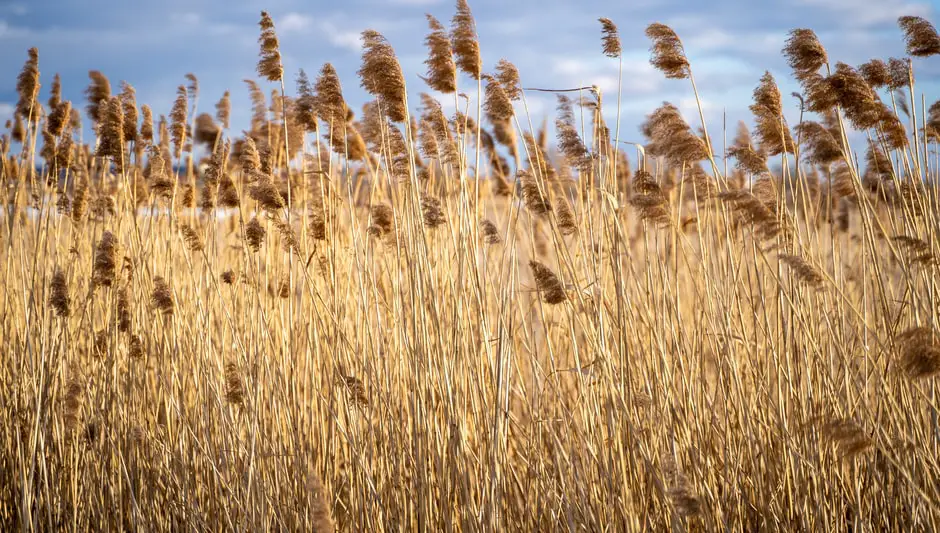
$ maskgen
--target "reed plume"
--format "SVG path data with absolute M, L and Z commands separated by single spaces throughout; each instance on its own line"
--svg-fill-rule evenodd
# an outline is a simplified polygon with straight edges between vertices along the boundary
M 809 29 L 799 28 L 791 31 L 783 49 L 783 53 L 793 71 L 796 78 L 802 82 L 818 72 L 828 61 L 828 55 L 815 33 Z
M 138 135 L 138 112 L 136 100 L 136 92 L 134 88 L 126 82 L 122 82 L 122 91 L 120 95 L 123 117 L 123 139 L 125 143 L 136 142 Z
M 779 259 L 789 267 L 791 273 L 799 282 L 816 289 L 821 288 L 825 280 L 823 276 L 816 267 L 800 256 L 788 254 L 779 254 Z
M 569 236 L 577 233 L 578 229 L 577 220 L 567 200 L 563 198 L 559 198 L 554 204 L 556 213 L 556 221 L 559 231 L 562 235 Z
M 905 235 L 901 235 L 892 238 L 909 264 L 924 267 L 932 266 L 940 264 L 940 262 L 933 253 L 930 244 L 921 239 L 914 237 Z
M 128 357 L 133 360 L 138 361 L 144 358 L 145 354 L 145 347 L 140 337 L 135 334 L 130 334 L 128 342 Z
M 523 202 L 527 210 L 535 216 L 545 216 L 553 209 L 545 191 L 541 187 L 538 180 L 531 170 L 521 169 L 517 172 L 517 179 L 521 186 L 521 190 Z
M 756 149 L 751 139 L 750 133 L 743 122 L 739 122 L 737 134 L 732 144 L 728 149 L 728 155 L 734 158 L 736 168 L 753 175 L 758 175 L 768 171 L 767 164 L 767 154 L 761 149 Z
M 296 80 L 298 97 L 294 101 L 294 112 L 295 122 L 301 126 L 307 132 L 312 132 L 318 129 L 317 121 L 318 121 L 317 97 L 305 71 L 302 68 L 299 72 Z
M 62 94 L 61 77 L 57 72 L 53 78 L 50 88 L 50 94 L 49 99 L 47 102 L 49 109 L 56 109 L 62 101 Z
M 510 121 L 514 112 L 512 104 L 502 85 L 496 78 L 488 75 L 483 75 L 483 79 L 486 81 L 484 101 L 484 110 L 488 119 L 493 123 L 506 122 Z
M 693 132 L 690 126 L 685 122 L 676 106 L 665 101 L 662 106 L 653 112 L 641 126 L 642 133 L 649 141 L 646 146 L 646 151 L 648 155 L 665 157 L 674 164 L 692 163 L 709 158 L 705 141 Z
M 174 151 L 172 155 L 178 159 L 181 158 L 183 146 L 186 137 L 187 123 L 187 92 L 185 86 L 181 85 L 177 89 L 177 96 L 170 113 L 170 134 Z
M 230 361 L 225 364 L 224 368 L 225 390 L 225 400 L 230 404 L 240 406 L 244 405 L 245 394 L 245 390 L 243 381 L 240 370 L 235 363 Z
M 940 374 L 940 344 L 937 340 L 936 331 L 926 327 L 914 327 L 906 330 L 897 336 L 894 340 L 900 351 L 900 365 L 910 378 L 915 380 L 929 378 Z
M 476 80 L 480 80 L 482 73 L 482 64 L 474 19 L 469 6 L 467 0 L 456 0 L 456 12 L 452 19 L 451 30 L 451 45 L 456 59 L 455 63 L 459 69 Z
M 95 253 L 92 280 L 93 286 L 101 286 L 110 287 L 114 283 L 118 248 L 118 243 L 113 233 L 109 231 L 105 231 L 98 242 Z M 73 214 L 74 212 L 74 203 L 73 205 Z
M 78 425 L 80 413 L 82 407 L 85 390 L 85 386 L 84 381 L 77 375 L 70 378 L 67 383 L 64 396 L 63 421 L 64 428 L 67 434 L 71 435 L 75 430 Z
M 49 115 L 46 122 L 46 127 L 49 133 L 54 137 L 60 137 L 69 125 L 71 112 L 71 102 L 67 100 L 58 102 Z
M 153 118 L 150 106 L 145 104 L 141 106 L 142 120 L 140 131 L 140 138 L 147 143 L 152 144 L 154 132 L 153 127 Z
M 394 217 L 394 212 L 391 206 L 383 204 L 375 205 L 370 208 L 370 217 L 371 221 L 367 231 L 371 235 L 377 237 L 385 236 L 391 234 L 395 224 Z
M 404 77 L 393 49 L 383 35 L 373 30 L 367 30 L 362 33 L 363 51 L 362 56 L 362 67 L 357 71 L 361 79 L 361 85 L 367 92 L 377 97 L 386 116 L 394 122 L 401 122 L 406 121 L 408 114 L 406 103 L 406 90 Z
M 671 223 L 668 201 L 666 194 L 650 173 L 644 170 L 638 170 L 634 176 L 632 186 L 633 193 L 630 198 L 629 203 L 635 209 L 640 220 L 658 226 L 667 225 Z
M 898 24 L 904 34 L 906 46 L 906 50 L 909 55 L 916 57 L 926 57 L 940 54 L 940 38 L 934 25 L 922 17 L 912 16 L 903 16 L 898 19 Z
M 335 69 L 330 63 L 326 63 L 322 67 L 315 84 L 315 88 L 317 96 L 317 105 L 321 118 L 329 124 L 341 124 L 345 123 L 348 112 L 348 107 L 343 97 L 340 81 Z
M 258 173 L 257 179 L 249 189 L 249 195 L 252 199 L 256 200 L 261 208 L 271 212 L 276 211 L 286 206 L 286 202 L 279 189 L 268 174 L 264 173 Z
M 151 295 L 151 301 L 152 307 L 160 312 L 165 316 L 169 316 L 173 314 L 174 310 L 174 301 L 172 292 L 166 280 L 162 276 L 157 276 L 153 278 L 154 288 Z
M 804 148 L 804 155 L 807 160 L 816 164 L 827 165 L 837 162 L 843 158 L 843 150 L 841 144 L 837 139 L 838 134 L 831 131 L 822 124 L 814 121 L 805 121 L 797 126 L 796 131 L 799 137 L 801 137 Z
M 193 138 L 194 142 L 204 145 L 207 149 L 212 150 L 217 143 L 222 133 L 222 129 L 218 126 L 212 116 L 207 113 L 201 113 L 196 117 L 195 126 L 193 133 Z
M 761 150 L 772 156 L 795 152 L 795 144 L 784 120 L 781 94 L 774 78 L 768 70 L 762 77 L 758 86 L 754 91 L 753 96 L 754 103 L 749 107 L 755 117 L 756 127 L 755 132 Z
M 577 131 L 571 100 L 566 95 L 557 95 L 558 102 L 557 109 L 559 115 L 555 123 L 559 149 L 564 155 L 568 162 L 580 172 L 586 174 L 591 171 L 593 161 L 590 153 L 585 146 Z
M 456 142 L 454 138 L 453 134 L 448 126 L 448 122 L 439 102 L 423 92 L 421 96 L 423 110 L 422 115 L 422 123 L 427 123 L 431 129 L 436 140 L 437 147 L 439 151 L 439 156 L 443 164 L 456 164 L 459 159 Z M 425 157 L 433 157 L 429 154 L 425 154 Z
M 70 315 L 71 305 L 71 298 L 68 292 L 68 287 L 66 273 L 59 268 L 56 268 L 50 283 L 50 290 L 49 303 L 58 317 L 66 318 Z
M 487 219 L 480 220 L 480 234 L 485 244 L 492 245 L 501 243 L 502 239 L 496 226 L 493 222 Z
M 129 332 L 131 327 L 131 311 L 128 288 L 126 286 L 121 288 L 117 291 L 116 306 L 116 313 L 115 313 L 118 331 L 124 333 Z
M 621 42 L 617 26 L 608 18 L 602 17 L 598 19 L 602 28 L 602 38 L 603 52 L 607 57 L 614 58 L 620 57 L 622 50 Z
M 282 65 L 278 39 L 276 35 L 273 21 L 267 12 L 262 11 L 259 23 L 261 31 L 258 41 L 260 46 L 259 59 L 257 66 L 257 71 L 258 75 L 272 82 L 282 81 L 283 77 L 283 69 Z
M 876 127 L 882 115 L 881 103 L 874 92 L 857 70 L 847 64 L 838 62 L 835 71 L 829 78 L 829 85 L 835 93 L 837 100 L 842 107 L 846 116 L 856 129 L 866 129 Z
M 426 16 L 430 31 L 425 38 L 425 44 L 428 49 L 428 57 L 424 62 L 427 68 L 427 73 L 422 78 L 431 89 L 447 94 L 456 92 L 456 65 L 450 39 L 445 28 L 438 19 L 427 13 Z
M 253 217 L 246 225 L 245 230 L 245 240 L 251 250 L 257 253 L 265 239 L 266 232 L 257 217 Z
M 657 69 L 664 73 L 667 78 L 674 79 L 684 79 L 690 77 L 690 66 L 681 41 L 677 34 L 670 27 L 660 23 L 653 23 L 646 28 L 646 35 L 652 42 L 650 63 Z
M 28 58 L 17 78 L 16 88 L 19 98 L 15 107 L 15 112 L 24 118 L 28 119 L 32 122 L 38 121 L 40 114 L 40 110 L 37 105 L 37 99 L 40 87 L 40 74 L 38 64 L 38 49 L 34 47 L 28 50 Z
M 440 200 L 427 195 L 423 195 L 420 202 L 423 222 L 425 226 L 432 229 L 440 226 L 446 223 L 447 219 L 442 208 Z
M 784 229 L 773 212 L 759 199 L 749 191 L 737 189 L 719 193 L 718 199 L 728 207 L 734 216 L 737 223 L 750 225 L 759 241 L 771 240 L 784 233 Z
M 101 104 L 110 100 L 111 94 L 111 89 L 109 80 L 104 74 L 99 71 L 90 71 L 89 76 L 91 83 L 85 90 L 85 94 L 89 103 L 86 108 L 87 115 L 95 126 L 101 121 L 102 117 Z
M 187 224 L 183 223 L 179 227 L 182 237 L 190 251 L 195 252 L 203 251 L 204 247 L 200 234 L 194 228 Z
M 216 113 L 216 120 L 221 124 L 222 128 L 226 130 L 229 129 L 230 123 L 231 108 L 230 93 L 229 91 L 225 91 L 222 97 L 215 105 Z
M 123 105 L 119 96 L 109 98 L 99 125 L 99 143 L 97 151 L 97 156 L 110 158 L 119 172 L 123 171 L 124 148 L 123 150 L 124 127 Z
M 564 287 L 561 283 L 558 278 L 549 268 L 539 261 L 534 260 L 530 260 L 529 265 L 535 281 L 537 290 L 541 293 L 543 301 L 551 305 L 556 305 L 567 300 L 567 296 Z

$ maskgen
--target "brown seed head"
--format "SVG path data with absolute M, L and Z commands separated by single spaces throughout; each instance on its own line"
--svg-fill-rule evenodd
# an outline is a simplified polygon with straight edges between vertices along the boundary
M 140 130 L 140 136 L 146 143 L 153 143 L 153 118 L 151 108 L 145 104 L 141 106 L 142 118 L 142 124 Z
M 115 279 L 115 270 L 117 257 L 118 245 L 117 240 L 110 231 L 105 231 L 102 235 L 97 245 L 95 255 L 92 281 L 95 286 L 103 286 L 110 287 Z
M 498 244 L 502 242 L 499 232 L 495 224 L 489 220 L 485 219 L 480 221 L 480 232 L 484 242 L 489 245 Z
M 295 121 L 307 132 L 312 132 L 318 130 L 318 120 L 317 97 L 309 80 L 305 71 L 301 69 L 296 80 L 298 97 L 294 102 L 294 113 Z
M 257 66 L 257 73 L 270 81 L 281 81 L 283 77 L 283 68 L 281 63 L 281 59 L 278 40 L 276 35 L 273 21 L 266 11 L 262 11 L 259 23 L 261 30 L 258 42 L 260 46 L 259 59 Z
M 450 39 L 443 25 L 432 15 L 426 14 L 430 31 L 425 38 L 425 43 L 428 49 L 428 57 L 424 62 L 427 68 L 427 76 L 422 78 L 432 89 L 447 94 L 456 92 L 456 65 L 454 61 Z
M 492 123 L 496 123 L 511 120 L 514 112 L 512 104 L 502 85 L 494 78 L 488 75 L 483 76 L 486 82 L 484 101 L 484 109 L 488 118 Z
M 367 230 L 369 234 L 377 237 L 381 237 L 390 234 L 394 228 L 394 212 L 391 206 L 384 204 L 375 205 L 370 208 L 370 214 L 371 222 Z
M 548 198 L 547 193 L 542 186 L 540 186 L 539 181 L 530 169 L 520 169 L 517 173 L 517 179 L 521 185 L 522 198 L 526 209 L 536 216 L 545 216 L 552 210 L 552 206 Z
M 456 12 L 452 19 L 451 38 L 451 43 L 456 59 L 456 65 L 465 73 L 478 81 L 482 74 L 482 64 L 478 40 L 477 39 L 475 22 L 469 6 L 467 0 L 457 0 L 456 7 Z
M 928 20 L 915 16 L 903 16 L 898 19 L 899 26 L 904 33 L 907 53 L 912 56 L 917 57 L 925 57 L 940 54 L 940 38 L 935 27 Z
M 151 297 L 151 301 L 153 308 L 159 311 L 166 316 L 172 315 L 174 311 L 174 302 L 172 292 L 166 280 L 157 275 L 154 279 L 154 288 Z
M 652 42 L 650 63 L 657 69 L 663 72 L 667 78 L 676 79 L 688 78 L 690 73 L 690 67 L 681 41 L 678 36 L 670 27 L 660 23 L 653 23 L 646 28 L 646 35 Z
M 512 101 L 516 101 L 520 99 L 522 94 L 522 90 L 520 86 L 520 78 L 519 73 L 515 65 L 505 59 L 500 59 L 495 68 L 495 77 L 499 82 L 508 98 Z
M 68 288 L 66 275 L 64 271 L 57 267 L 50 282 L 50 293 L 49 302 L 57 317 L 68 317 L 70 314 L 71 299 L 68 293 Z
M 537 289 L 542 295 L 543 301 L 551 305 L 555 305 L 564 302 L 567 298 L 564 287 L 561 283 L 556 275 L 546 266 L 540 262 L 534 260 L 530 260 L 529 265 L 533 273 Z
M 187 94 L 185 86 L 181 85 L 177 87 L 177 97 L 171 110 L 170 117 L 171 122 L 170 127 L 170 133 L 174 150 L 173 157 L 180 158 L 182 153 L 183 143 L 186 137 L 187 115 Z
M 233 362 L 226 362 L 224 375 L 225 379 L 225 398 L 228 403 L 239 406 L 243 405 L 245 396 L 244 384 L 238 366 Z
M 86 111 L 93 124 L 97 125 L 100 121 L 102 117 L 101 104 L 109 100 L 111 96 L 111 92 L 110 83 L 107 77 L 99 71 L 89 71 L 89 77 L 91 81 L 85 92 L 88 102 Z
M 315 88 L 317 96 L 317 108 L 322 119 L 329 124 L 340 126 L 345 122 L 349 109 L 343 97 L 340 81 L 335 69 L 330 63 L 325 63 L 322 68 L 315 84 Z
M 362 65 L 358 72 L 361 79 L 361 85 L 366 91 L 378 98 L 387 117 L 394 122 L 404 122 L 407 116 L 405 80 L 399 63 L 391 46 L 382 34 L 373 30 L 367 30 L 362 33 L 363 50 L 362 57 Z
M 779 254 L 779 259 L 789 267 L 792 275 L 801 283 L 815 289 L 821 288 L 825 279 L 816 267 L 803 258 L 799 256 L 788 254 Z
M 245 239 L 250 249 L 255 252 L 259 250 L 264 241 L 266 231 L 258 219 L 254 217 L 246 224 L 245 231 Z
M 46 126 L 50 134 L 56 137 L 61 136 L 70 122 L 71 110 L 71 101 L 60 101 L 47 118 Z
M 611 19 L 602 17 L 597 20 L 601 23 L 602 29 L 602 35 L 603 53 L 610 58 L 618 58 L 622 52 L 621 41 L 617 27 Z
M 229 91 L 225 91 L 221 99 L 215 105 L 217 121 L 221 124 L 223 129 L 228 129 L 230 124 L 231 104 Z
M 429 228 L 436 228 L 446 223 L 447 220 L 442 209 L 440 200 L 427 195 L 423 195 L 420 203 L 424 225 Z
M 110 157 L 120 173 L 122 167 L 124 152 L 123 148 L 124 128 L 123 106 L 120 98 L 116 96 L 109 99 L 99 126 L 99 142 L 96 154 L 101 157 Z
M 120 96 L 124 118 L 123 119 L 123 133 L 124 143 L 136 142 L 138 134 L 138 113 L 136 101 L 136 90 L 129 84 L 122 81 L 122 92 Z
M 207 149 L 212 150 L 215 146 L 222 132 L 222 130 L 216 123 L 211 115 L 207 113 L 201 113 L 196 117 L 195 124 L 195 129 L 193 133 L 193 139 L 196 143 L 203 144 Z
M 57 72 L 54 76 L 50 89 L 50 97 L 48 101 L 48 106 L 50 109 L 54 109 L 62 102 L 62 96 L 61 77 Z
M 819 69 L 828 62 L 828 56 L 825 49 L 819 41 L 815 33 L 809 29 L 794 29 L 790 33 L 782 52 L 787 60 L 797 79 L 802 81 L 810 75 L 818 73 Z
M 40 86 L 39 80 L 40 76 L 38 65 L 38 49 L 34 47 L 28 50 L 28 58 L 17 78 L 17 82 L 16 86 L 19 99 L 16 105 L 16 113 L 25 118 L 31 119 L 32 122 L 37 122 L 40 115 L 40 110 L 37 102 Z
M 926 379 L 940 374 L 940 345 L 938 341 L 936 332 L 930 328 L 924 327 L 914 327 L 904 331 L 895 338 L 895 342 L 899 349 L 900 365 L 911 379 Z

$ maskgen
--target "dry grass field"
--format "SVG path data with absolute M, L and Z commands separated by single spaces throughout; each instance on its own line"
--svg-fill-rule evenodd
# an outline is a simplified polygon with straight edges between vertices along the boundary
M 0 237 L 0 526 L 1 530 L 342 531 L 928 531 L 940 529 L 940 336 L 940 211 L 938 205 L 940 106 L 916 90 L 916 68 L 922 61 L 940 61 L 940 36 L 926 19 L 901 17 L 898 31 L 910 57 L 876 59 L 855 67 L 836 61 L 810 29 L 795 29 L 780 45 L 802 93 L 783 96 L 770 73 L 755 82 L 752 128 L 688 122 L 671 103 L 649 111 L 641 144 L 603 119 L 620 113 L 618 97 L 593 87 L 561 88 L 552 137 L 526 109 L 527 87 L 510 61 L 482 66 L 471 7 L 459 0 L 450 26 L 429 17 L 427 72 L 419 72 L 436 95 L 408 102 L 404 75 L 391 46 L 379 32 L 365 31 L 358 82 L 375 100 L 353 109 L 331 64 L 309 77 L 284 70 L 274 20 L 262 12 L 250 131 L 231 131 L 229 95 L 207 105 L 194 74 L 182 81 L 172 110 L 138 107 L 133 87 L 92 70 L 85 103 L 62 100 L 59 81 L 41 73 L 40 51 L 32 49 L 16 82 L 20 102 L 1 144 L 3 198 Z M 688 80 L 689 96 L 699 97 L 681 37 L 662 23 L 647 26 L 652 65 L 668 78 Z M 598 53 L 619 62 L 622 50 L 615 22 L 600 18 Z M 797 124 L 783 117 L 794 105 L 802 110 Z M 48 83 L 51 99 L 39 100 L 39 85 Z

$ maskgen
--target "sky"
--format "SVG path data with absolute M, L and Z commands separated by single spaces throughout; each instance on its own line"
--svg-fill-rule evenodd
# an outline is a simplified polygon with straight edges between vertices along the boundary
M 244 78 L 256 78 L 258 22 L 261 9 L 274 18 L 290 92 L 297 72 L 301 67 L 313 78 L 326 61 L 337 67 L 347 101 L 356 111 L 369 99 L 355 74 L 360 65 L 359 34 L 367 28 L 382 32 L 395 49 L 406 77 L 411 102 L 416 105 L 420 92 L 431 92 L 418 75 L 424 74 L 426 12 L 449 24 L 455 4 L 446 0 L 278 0 L 234 2 L 218 0 L 165 0 L 153 2 L 86 0 L 0 0 L 0 80 L 0 125 L 10 116 L 16 99 L 16 77 L 33 45 L 39 49 L 43 101 L 47 100 L 53 74 L 61 74 L 64 97 L 83 109 L 89 70 L 101 70 L 117 92 L 123 79 L 136 88 L 138 103 L 151 105 L 155 115 L 167 114 L 186 73 L 194 73 L 200 81 L 200 111 L 210 111 L 226 89 L 232 92 L 234 134 L 249 126 L 250 106 Z M 524 87 L 563 88 L 597 84 L 603 91 L 608 124 L 615 129 L 618 91 L 618 61 L 602 55 L 599 17 L 608 17 L 618 25 L 624 49 L 620 128 L 622 141 L 643 141 L 638 128 L 648 114 L 667 101 L 677 105 L 694 128 L 701 123 L 688 80 L 668 80 L 649 65 L 649 44 L 643 30 L 653 21 L 670 25 L 683 40 L 699 90 L 710 135 L 720 138 L 723 122 L 731 139 L 739 119 L 750 123 L 751 93 L 766 70 L 778 80 L 791 124 L 798 119 L 798 101 L 786 95 L 798 89 L 780 52 L 791 28 L 814 28 L 832 60 L 858 65 L 873 57 L 886 58 L 904 54 L 903 38 L 895 20 L 902 15 L 920 15 L 940 25 L 938 0 L 775 0 L 771 1 L 621 0 L 614 2 L 578 2 L 555 0 L 469 0 L 478 29 L 485 71 L 503 57 L 517 65 Z M 940 97 L 940 57 L 915 60 L 918 96 L 924 92 L 928 105 Z M 526 96 L 532 125 L 556 118 L 554 95 L 529 92 Z M 461 90 L 475 95 L 475 85 L 464 79 Z M 453 110 L 453 97 L 442 98 L 446 109 Z M 275 85 L 262 82 L 268 94 Z

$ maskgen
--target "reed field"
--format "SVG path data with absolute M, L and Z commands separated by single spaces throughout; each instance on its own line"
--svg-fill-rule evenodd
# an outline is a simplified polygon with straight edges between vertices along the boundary
M 700 113 L 685 118 L 671 102 L 649 111 L 640 131 L 620 131 L 621 97 L 595 87 L 530 87 L 510 59 L 484 65 L 474 19 L 466 0 L 457 0 L 451 22 L 428 18 L 426 71 L 405 73 L 384 35 L 365 30 L 358 79 L 341 80 L 330 63 L 309 75 L 282 61 L 274 19 L 261 12 L 257 79 L 231 85 L 252 95 L 250 130 L 232 129 L 230 95 L 201 95 L 196 74 L 182 79 L 171 110 L 138 105 L 133 87 L 91 70 L 84 102 L 63 100 L 60 78 L 41 71 L 41 50 L 30 49 L 17 80 L 16 116 L 3 131 L 0 221 L 0 531 L 934 531 L 940 529 L 940 240 L 940 104 L 917 90 L 917 67 L 940 60 L 940 35 L 927 19 L 902 16 L 897 33 L 908 55 L 851 66 L 831 57 L 812 29 L 794 29 L 779 47 L 801 92 L 783 95 L 771 73 L 754 80 L 752 115 L 707 125 L 682 37 L 659 22 L 646 27 L 652 66 L 666 78 L 685 80 Z M 597 53 L 622 66 L 622 46 L 614 20 L 598 20 Z M 533 92 L 553 91 L 558 107 L 550 129 L 526 105 Z M 357 84 L 375 99 L 364 104 L 345 101 L 344 87 Z M 429 93 L 409 102 L 405 79 Z

